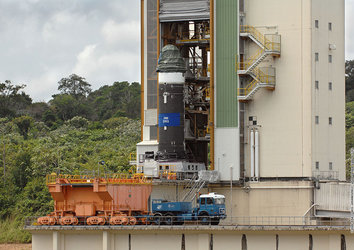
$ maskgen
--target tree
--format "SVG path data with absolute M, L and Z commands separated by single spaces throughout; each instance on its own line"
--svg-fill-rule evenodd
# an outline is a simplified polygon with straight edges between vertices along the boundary
M 32 127 L 33 123 L 33 118 L 28 116 L 22 116 L 14 119 L 14 122 L 17 126 L 19 130 L 19 133 L 23 136 L 26 141 L 28 137 L 29 128 L 30 129 Z
M 75 99 L 75 97 L 71 95 L 65 94 L 62 94 L 58 95 L 54 95 L 52 101 L 51 99 L 50 103 L 56 114 L 62 121 L 65 121 L 70 119 L 76 116 L 79 116 L 86 117 L 89 112 L 89 108 L 86 102 L 86 99 L 81 100 L 79 99 Z
M 24 110 L 32 103 L 32 99 L 26 94 L 23 91 L 19 92 L 27 86 L 25 85 L 15 85 L 9 80 L 7 80 L 3 83 L 0 82 L 0 117 L 13 117 L 19 114 L 24 114 Z
M 90 116 L 94 119 L 104 120 L 108 119 L 112 117 L 121 117 L 123 116 L 135 119 L 140 116 L 140 84 L 136 82 L 130 84 L 127 82 L 116 82 L 111 86 L 104 86 L 97 90 L 91 93 L 88 98 L 94 112 L 91 112 Z
M 58 85 L 58 90 L 61 91 L 61 94 L 67 94 L 72 96 L 76 99 L 78 99 L 81 97 L 86 97 L 91 91 L 91 85 L 87 82 L 86 82 L 85 78 L 79 76 L 75 74 L 71 74 L 68 78 L 63 78 L 58 82 L 59 86 Z
M 346 61 L 345 65 L 346 83 L 345 81 L 346 91 L 346 101 L 349 102 L 354 101 L 354 60 L 348 60 L 350 61 Z

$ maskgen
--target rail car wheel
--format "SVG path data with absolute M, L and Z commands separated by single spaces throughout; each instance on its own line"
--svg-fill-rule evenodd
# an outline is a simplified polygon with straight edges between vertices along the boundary
M 134 217 L 129 217 L 129 225 L 136 225 L 137 221 L 138 220 Z
M 129 218 L 126 216 L 122 216 L 121 222 L 123 222 L 120 224 L 124 225 L 128 225 L 129 221 Z
M 167 213 L 164 218 L 164 221 L 166 225 L 173 225 L 174 223 L 174 215 L 171 213 Z

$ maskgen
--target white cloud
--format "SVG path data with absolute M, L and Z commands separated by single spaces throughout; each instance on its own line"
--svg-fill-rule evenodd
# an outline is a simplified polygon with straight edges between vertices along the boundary
M 128 45 L 132 43 L 137 43 L 135 42 L 139 40 L 139 33 L 140 29 L 138 21 L 132 21 L 128 22 L 118 23 L 112 20 L 107 20 L 104 24 L 102 28 L 102 33 L 105 40 L 107 42 L 110 44 L 117 44 L 120 46 Z
M 113 0 L 75 0 L 67 1 L 45 0 L 0 0 L 0 31 L 2 35 L 0 42 L 0 53 L 3 57 L 0 61 L 0 82 L 9 79 L 15 84 L 27 84 L 26 92 L 35 100 L 49 100 L 53 94 L 57 94 L 57 83 L 61 78 L 66 77 L 73 73 L 85 77 L 95 90 L 104 84 L 111 84 L 115 81 L 139 81 L 140 77 L 139 62 L 139 16 L 140 10 L 138 1 Z
M 31 79 L 30 80 L 30 85 L 27 84 L 27 87 L 25 88 L 25 92 L 31 96 L 35 101 L 48 101 L 51 99 L 51 95 L 58 92 L 57 89 L 57 83 L 62 77 L 60 73 L 54 70 L 50 70 L 45 72 L 44 72 L 40 75 Z M 48 93 L 52 93 L 49 96 Z M 49 84 L 49 83 L 53 83 L 54 84 Z

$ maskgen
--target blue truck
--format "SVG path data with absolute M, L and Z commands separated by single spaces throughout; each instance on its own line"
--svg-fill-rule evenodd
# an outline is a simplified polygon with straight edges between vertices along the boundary
M 214 193 L 210 193 L 208 194 L 204 194 L 199 196 L 197 200 L 197 206 L 193 208 L 192 206 L 192 202 L 169 202 L 164 200 L 158 199 L 152 200 L 152 216 L 150 219 L 152 223 L 160 225 L 160 224 L 169 225 L 180 225 L 186 222 L 193 221 L 197 221 L 203 225 L 218 225 L 221 219 L 226 219 L 225 198 L 226 196 Z

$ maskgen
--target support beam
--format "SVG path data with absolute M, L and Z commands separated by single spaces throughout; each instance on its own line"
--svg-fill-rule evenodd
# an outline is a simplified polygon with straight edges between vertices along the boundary
M 61 250 L 60 245 L 60 232 L 56 231 L 53 231 L 52 238 L 53 236 L 53 250 Z

